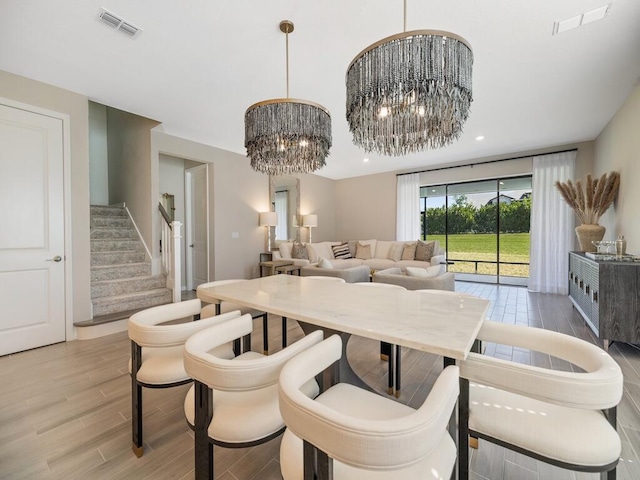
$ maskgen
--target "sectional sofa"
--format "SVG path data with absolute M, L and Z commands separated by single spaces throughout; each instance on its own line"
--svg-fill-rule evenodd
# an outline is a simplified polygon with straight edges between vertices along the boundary
M 387 241 L 372 239 L 370 240 L 359 240 L 344 242 L 333 242 L 305 243 L 303 250 L 301 244 L 296 245 L 292 242 L 279 242 L 279 250 L 274 251 L 273 259 L 287 259 L 302 267 L 313 266 L 338 269 L 345 269 L 361 265 L 365 265 L 374 271 L 397 267 L 404 272 L 407 267 L 427 267 L 440 265 L 443 273 L 445 272 L 445 255 L 441 249 L 438 241 L 428 242 L 422 242 L 422 253 L 426 247 L 428 251 L 433 243 L 433 255 L 426 260 L 416 260 L 415 253 L 419 246 L 417 241 L 410 242 L 402 241 Z M 344 253 L 348 245 L 348 254 Z M 336 259 L 336 250 L 339 254 Z M 416 247 L 412 252 L 412 246 Z

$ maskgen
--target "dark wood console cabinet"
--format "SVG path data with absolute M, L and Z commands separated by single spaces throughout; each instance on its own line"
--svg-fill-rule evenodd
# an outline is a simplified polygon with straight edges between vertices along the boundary
M 581 252 L 569 252 L 569 296 L 573 304 L 597 336 L 604 341 L 605 350 L 610 342 L 617 341 L 636 344 L 640 343 L 640 263 L 623 261 L 594 261 Z

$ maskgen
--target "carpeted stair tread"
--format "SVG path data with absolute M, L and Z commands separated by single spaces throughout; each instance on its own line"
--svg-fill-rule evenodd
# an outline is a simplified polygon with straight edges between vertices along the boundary
M 118 264 L 141 263 L 146 259 L 146 255 L 144 251 L 134 250 L 124 250 L 120 251 L 100 252 L 91 252 L 91 266 L 115 265 Z
M 159 288 L 157 289 L 99 298 L 93 300 L 93 315 L 97 316 L 139 308 L 146 308 L 171 302 L 172 298 L 171 291 L 165 288 Z
M 96 299 L 104 297 L 144 291 L 148 291 L 166 287 L 166 278 L 162 275 L 146 275 L 148 276 L 131 277 L 105 280 L 92 282 L 91 287 L 91 295 L 92 299 Z
M 91 267 L 91 279 L 92 283 L 109 280 L 114 280 L 124 278 L 147 276 L 151 275 L 151 265 L 147 262 L 140 262 L 136 263 L 121 264 L 105 265 L 95 265 Z

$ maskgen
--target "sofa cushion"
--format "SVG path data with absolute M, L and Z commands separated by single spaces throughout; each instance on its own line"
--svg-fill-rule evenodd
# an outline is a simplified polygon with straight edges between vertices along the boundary
M 351 268 L 355 266 L 360 266 L 364 263 L 370 260 L 364 261 L 360 259 L 352 258 L 347 259 L 336 259 L 330 260 L 335 269 L 342 269 Z
M 358 242 L 356 246 L 356 258 L 366 260 L 372 258 L 371 250 L 371 245 L 369 244 L 364 244 L 360 242 Z
M 342 242 L 321 242 L 315 243 L 307 244 L 309 257 L 309 260 L 313 263 L 317 262 L 319 257 L 330 259 L 334 258 L 333 254 L 332 245 L 338 245 Z
M 291 258 L 298 259 L 308 259 L 308 253 L 306 248 L 305 245 L 299 242 L 294 242 L 291 251 Z
M 333 269 L 334 267 L 332 263 L 327 259 L 320 257 L 319 256 L 318 263 L 318 267 L 320 268 L 324 268 Z
M 418 240 L 416 247 L 415 256 L 415 260 L 424 261 L 430 261 L 431 257 L 436 253 L 434 253 L 435 245 L 435 241 L 425 242 Z
M 283 259 L 291 259 L 292 257 L 292 252 L 293 242 L 280 242 L 279 247 L 280 254 Z
M 394 241 L 396 242 L 392 242 L 392 244 L 389 250 L 388 257 L 390 260 L 397 261 L 401 260 L 405 242 L 404 242 Z
M 344 280 L 349 283 L 360 282 L 365 282 L 369 281 L 370 268 L 365 265 L 360 265 L 342 269 L 340 268 L 335 268 L 331 269 L 327 268 L 321 268 L 317 266 L 313 266 L 303 267 L 300 272 L 302 277 L 315 276 L 325 276 L 342 278 Z M 335 260 L 332 262 L 348 262 L 352 260 Z
M 376 271 L 385 269 L 393 267 L 396 263 L 389 259 L 385 259 L 371 258 L 373 259 L 364 260 L 362 264 L 368 265 L 371 269 Z
M 373 258 L 388 259 L 389 257 L 390 250 L 394 242 L 392 241 L 382 241 L 378 240 L 376 243 L 375 252 L 373 252 Z
M 403 249 L 401 260 L 415 260 L 416 243 L 417 242 L 406 242 Z
M 419 277 L 433 277 L 438 275 L 441 271 L 440 265 L 435 266 L 431 266 L 426 268 L 414 267 L 406 267 L 406 272 L 408 276 Z
M 349 247 L 348 243 L 343 243 L 339 245 L 333 245 L 332 248 L 335 260 L 336 259 L 347 259 L 352 258 Z

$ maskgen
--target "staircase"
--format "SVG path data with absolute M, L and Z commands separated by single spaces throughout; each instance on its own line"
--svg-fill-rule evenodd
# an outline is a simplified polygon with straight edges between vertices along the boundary
M 124 207 L 91 206 L 91 296 L 93 307 L 93 317 L 92 324 L 128 318 L 133 311 L 171 302 L 171 290 L 166 288 L 166 277 L 162 275 L 151 275 L 151 266 L 136 230 Z

